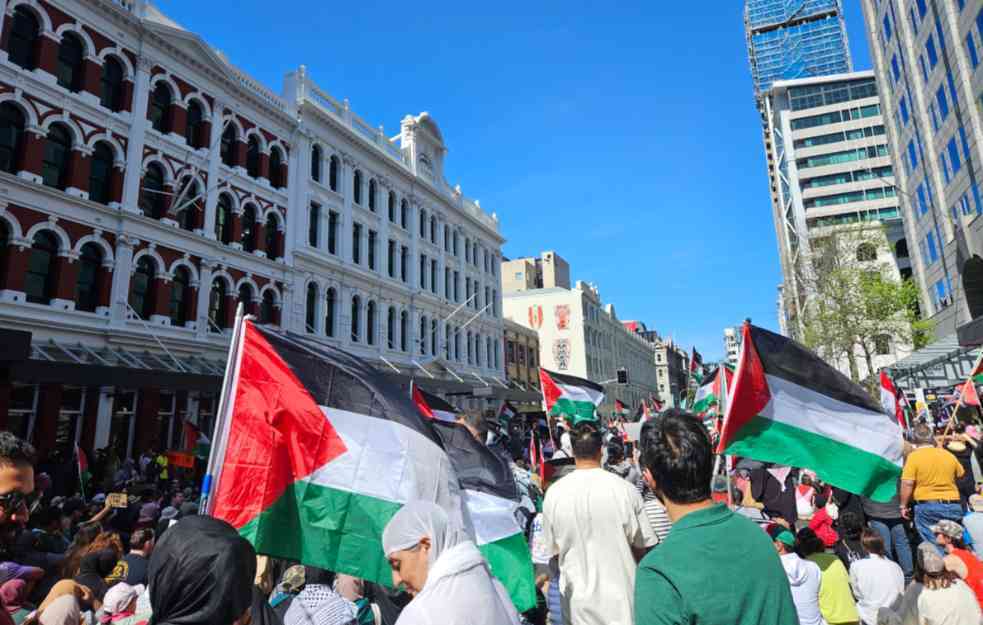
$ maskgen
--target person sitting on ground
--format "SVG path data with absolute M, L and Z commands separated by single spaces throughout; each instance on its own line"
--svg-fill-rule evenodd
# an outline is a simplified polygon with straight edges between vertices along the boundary
M 946 569 L 943 559 L 934 545 L 927 543 L 921 543 L 917 550 L 920 564 L 923 571 L 923 588 L 917 599 L 918 624 L 969 625 L 980 623 L 981 608 L 973 593 L 957 574 Z
M 983 608 L 983 563 L 972 552 L 967 549 L 963 539 L 963 527 L 956 522 L 948 520 L 942 520 L 930 528 L 936 538 L 935 543 L 942 548 L 945 553 L 944 560 L 946 570 L 956 573 L 974 593 Z
M 796 535 L 796 550 L 800 557 L 815 563 L 820 568 L 821 578 L 819 596 L 819 605 L 822 616 L 831 625 L 839 625 L 856 624 L 860 618 L 850 586 L 847 570 L 837 556 L 825 552 L 823 543 L 811 529 L 804 528 Z
M 149 559 L 155 544 L 155 536 L 153 530 L 146 528 L 134 531 L 130 538 L 130 551 L 118 561 L 115 567 L 106 580 L 110 585 L 119 582 L 123 582 L 132 586 L 146 585 L 149 565 Z
M 800 478 L 800 482 L 796 487 L 795 493 L 797 514 L 800 521 L 808 523 L 817 509 L 818 505 L 815 500 L 816 492 L 812 484 L 812 477 L 808 474 L 803 472 Z
M 125 618 L 132 616 L 136 613 L 138 597 L 144 592 L 144 586 L 140 585 L 133 586 L 124 582 L 116 584 L 106 592 L 99 617 L 99 622 L 104 624 L 109 623 L 115 623 Z
M 819 596 L 821 581 L 821 573 L 817 564 L 799 557 L 795 550 L 796 542 L 795 537 L 788 528 L 776 523 L 768 528 L 768 534 L 772 538 L 775 550 L 779 555 L 789 583 L 799 625 L 826 625 L 819 606 Z
M 880 533 L 873 529 L 865 528 L 862 532 L 862 544 L 869 556 L 853 563 L 849 572 L 850 585 L 857 600 L 857 606 L 863 621 L 866 625 L 876 625 L 877 615 L 879 609 L 893 604 L 904 592 L 904 573 L 899 565 L 886 557 L 886 549 Z
M 863 547 L 861 539 L 863 524 L 859 516 L 852 512 L 842 512 L 839 516 L 839 538 L 833 547 L 834 552 L 849 570 L 853 562 L 864 558 L 868 555 Z
M 282 618 L 284 625 L 349 625 L 357 622 L 358 609 L 354 602 L 347 600 L 333 589 L 334 573 L 318 568 L 306 566 L 303 573 L 303 586 L 291 601 Z
M 453 526 L 445 511 L 435 503 L 419 500 L 408 502 L 396 513 L 385 527 L 382 537 L 383 549 L 392 569 L 393 586 L 403 585 L 414 598 L 402 611 L 396 625 L 518 625 L 519 617 L 505 589 L 491 574 L 487 563 L 471 539 L 459 528 Z
M 92 592 L 94 598 L 101 603 L 105 594 L 109 587 L 105 580 L 114 570 L 119 558 L 115 551 L 111 549 L 106 549 L 85 555 L 82 559 L 78 575 L 74 578 L 76 582 L 89 588 Z
M 808 527 L 817 535 L 822 542 L 825 548 L 832 548 L 840 538 L 833 526 L 834 521 L 826 508 L 828 502 L 825 495 L 816 495 L 815 500 L 816 509 L 808 523 Z
M 701 625 L 796 625 L 798 621 L 788 582 L 780 561 L 767 536 L 750 521 L 710 499 L 710 484 L 714 463 L 710 437 L 700 421 L 692 414 L 673 409 L 645 425 L 640 443 L 644 479 L 665 505 L 674 527 L 663 543 L 648 553 L 639 565 L 635 586 L 636 625 L 652 625 L 668 623 L 697 623 Z

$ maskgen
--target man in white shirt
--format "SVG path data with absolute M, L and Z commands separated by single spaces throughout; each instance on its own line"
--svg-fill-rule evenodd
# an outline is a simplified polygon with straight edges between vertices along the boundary
M 860 539 L 869 557 L 852 562 L 849 572 L 851 589 L 857 601 L 857 609 L 864 624 L 876 625 L 878 609 L 890 607 L 904 592 L 904 574 L 899 565 L 885 557 L 886 550 L 883 538 L 876 530 L 865 528 Z
M 558 555 L 564 625 L 634 625 L 633 598 L 637 563 L 647 549 L 659 542 L 644 512 L 642 499 L 634 486 L 602 468 L 602 436 L 597 422 L 582 422 L 574 427 L 570 435 L 576 470 L 552 485 L 547 492 L 543 506 L 543 540 L 550 550 Z

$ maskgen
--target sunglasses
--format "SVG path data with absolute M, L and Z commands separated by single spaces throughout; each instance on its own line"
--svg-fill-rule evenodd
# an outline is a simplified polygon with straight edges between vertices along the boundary
M 0 507 L 9 512 L 20 510 L 23 506 L 24 508 L 29 507 L 30 497 L 19 491 L 13 491 L 0 496 Z

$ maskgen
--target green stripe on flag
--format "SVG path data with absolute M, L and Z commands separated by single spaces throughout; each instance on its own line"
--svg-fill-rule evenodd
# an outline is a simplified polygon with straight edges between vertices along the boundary
M 558 416 L 563 416 L 574 422 L 584 419 L 593 419 L 596 407 L 594 403 L 589 401 L 578 401 L 563 397 L 560 397 L 554 404 L 549 415 Z
M 695 402 L 691 411 L 697 414 L 705 412 L 712 406 L 717 405 L 717 400 L 716 395 L 710 394 L 699 398 Z
M 488 562 L 493 573 L 503 584 L 518 611 L 523 612 L 536 606 L 535 574 L 528 545 L 522 533 L 517 533 L 497 541 L 479 546 L 479 550 Z
M 849 492 L 863 494 L 878 502 L 888 502 L 896 493 L 896 483 L 902 468 L 883 457 L 847 444 L 797 427 L 757 415 L 736 433 L 736 440 L 725 449 L 727 455 L 744 456 L 766 462 L 772 462 L 809 469 L 815 472 L 821 479 Z

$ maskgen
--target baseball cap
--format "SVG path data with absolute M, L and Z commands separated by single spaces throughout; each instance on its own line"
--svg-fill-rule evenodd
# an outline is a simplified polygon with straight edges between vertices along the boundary
M 102 493 L 98 493 L 92 497 L 92 502 L 95 503 L 100 504 L 104 504 L 106 500 L 106 495 Z
M 944 562 L 942 557 L 937 550 L 931 543 L 924 542 L 919 545 L 917 550 L 919 560 L 923 569 L 926 573 L 933 574 L 941 573 L 944 569 Z
M 795 547 L 795 538 L 791 531 L 779 524 L 772 524 L 767 531 L 772 540 L 781 542 L 787 546 L 791 547 Z
M 954 539 L 962 538 L 963 534 L 963 527 L 959 524 L 951 520 L 943 519 L 929 528 L 933 534 L 941 534 Z
M 969 506 L 973 511 L 978 512 L 983 512 L 983 495 L 974 494 L 969 497 L 968 502 Z
M 0 562 L 0 584 L 16 579 L 26 579 L 30 578 L 39 579 L 44 576 L 44 570 L 37 567 L 21 565 L 11 561 Z
M 179 515 L 179 511 L 176 507 L 168 506 L 163 509 L 160 516 L 160 521 L 168 521 L 177 518 Z
M 131 603 L 136 598 L 144 591 L 144 585 L 137 585 L 133 586 L 121 581 L 109 589 L 104 596 L 103 605 L 103 609 L 106 614 L 110 616 L 116 615 L 124 611 Z

